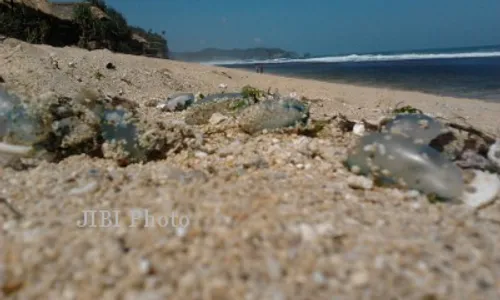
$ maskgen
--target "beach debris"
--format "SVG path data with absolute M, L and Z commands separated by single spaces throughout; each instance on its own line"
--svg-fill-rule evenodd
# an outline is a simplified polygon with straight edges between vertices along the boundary
M 68 192 L 68 195 L 73 195 L 71 196 L 87 194 L 95 192 L 98 189 L 99 185 L 95 180 L 93 180 L 84 185 L 76 187 L 72 189 Z
M 351 175 L 347 178 L 347 182 L 348 184 L 351 188 L 358 189 L 369 190 L 373 188 L 374 184 L 373 180 L 367 177 L 361 176 Z
M 16 209 L 8 200 L 2 197 L 0 197 L 0 203 L 3 203 L 14 215 L 16 219 L 20 219 L 23 218 L 23 214 Z
M 352 130 L 355 135 L 359 136 L 363 136 L 365 133 L 365 125 L 361 122 L 357 122 L 353 127 L 353 129 Z
M 346 161 L 347 166 L 353 173 L 363 175 L 371 175 L 380 185 L 398 185 L 406 188 L 413 189 L 445 199 L 456 199 L 462 194 L 464 184 L 460 169 L 434 149 L 428 146 L 417 143 L 412 139 L 398 134 L 378 133 L 372 133 L 361 138 L 356 146 L 350 152 Z
M 297 125 L 305 125 L 309 118 L 309 110 L 308 106 L 298 100 L 289 98 L 274 100 L 265 100 L 249 107 L 242 111 L 238 118 L 240 128 L 245 132 L 251 134 L 266 130 L 271 130 L 281 128 L 293 127 Z
M 231 98 L 229 97 L 213 98 L 213 100 L 205 101 L 206 97 L 207 98 L 211 96 L 207 96 L 201 101 L 191 107 L 186 111 L 185 120 L 186 124 L 191 125 L 198 125 L 207 124 L 214 113 L 219 113 L 228 116 L 236 116 L 243 109 L 255 103 L 252 99 L 244 98 Z
M 108 69 L 115 70 L 116 68 L 116 67 L 113 63 L 109 62 L 106 64 L 106 69 Z
M 201 98 L 200 100 L 196 101 L 196 104 L 206 103 L 208 102 L 220 100 L 239 100 L 244 98 L 242 94 L 237 92 L 233 92 L 235 93 L 220 93 L 208 95 Z
M 492 161 L 485 157 L 479 154 L 475 150 L 468 149 L 461 153 L 459 159 L 455 161 L 456 165 L 463 169 L 471 169 L 471 168 L 475 169 L 493 171 L 497 170 L 497 168 Z
M 467 205 L 474 208 L 480 208 L 492 202 L 500 192 L 500 179 L 497 174 L 478 170 L 470 170 L 469 174 L 471 178 L 467 179 L 469 181 L 465 187 L 464 192 L 462 196 L 462 201 Z
M 431 140 L 432 140 L 442 133 L 444 128 L 440 122 L 431 117 L 421 113 L 407 113 L 403 114 L 398 114 L 392 119 L 383 125 L 381 131 L 385 133 L 398 134 L 411 138 L 418 143 L 425 144 L 429 144 Z
M 209 122 L 212 125 L 216 125 L 221 123 L 228 119 L 228 117 L 224 115 L 217 112 L 210 117 Z
M 263 97 L 265 97 L 266 93 L 263 91 L 257 88 L 253 87 L 249 85 L 247 85 L 242 88 L 241 93 L 242 94 L 244 98 L 250 98 L 255 100 L 256 101 L 260 100 Z
M 397 107 L 403 102 L 399 102 L 401 103 L 396 104 L 396 108 L 393 110 L 392 111 L 393 114 L 407 114 L 405 113 L 414 114 L 423 114 L 423 110 L 422 112 L 421 110 L 408 105 L 401 107 Z
M 495 142 L 490 147 L 487 154 L 488 159 L 495 165 L 498 170 L 500 170 L 500 138 L 497 138 Z
M 168 97 L 167 100 L 157 105 L 157 108 L 161 109 L 163 111 L 169 111 L 171 112 L 184 110 L 190 106 L 195 102 L 195 95 L 192 93 L 179 93 Z

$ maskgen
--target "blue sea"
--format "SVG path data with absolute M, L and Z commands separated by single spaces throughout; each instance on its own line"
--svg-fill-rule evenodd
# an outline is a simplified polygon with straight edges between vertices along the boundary
M 208 64 L 255 71 L 255 64 L 263 63 L 265 73 L 279 74 L 283 76 L 314 79 L 318 80 L 358 85 L 384 87 L 417 91 L 445 96 L 482 99 L 488 101 L 500 101 L 500 46 L 418 50 L 414 51 L 335 55 L 331 56 L 321 56 L 304 59 L 280 59 L 257 61 L 215 61 L 204 63 Z

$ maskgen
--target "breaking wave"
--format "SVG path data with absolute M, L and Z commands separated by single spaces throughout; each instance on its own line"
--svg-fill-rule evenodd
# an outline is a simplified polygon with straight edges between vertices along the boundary
M 292 63 L 329 63 L 352 62 L 400 61 L 401 60 L 416 60 L 439 59 L 470 58 L 500 57 L 500 51 L 492 51 L 488 52 L 474 52 L 452 53 L 417 53 L 395 54 L 355 54 L 340 56 L 330 56 L 302 59 L 281 59 L 259 60 L 225 60 L 204 62 L 201 64 L 212 65 L 239 65 L 261 63 L 269 64 Z

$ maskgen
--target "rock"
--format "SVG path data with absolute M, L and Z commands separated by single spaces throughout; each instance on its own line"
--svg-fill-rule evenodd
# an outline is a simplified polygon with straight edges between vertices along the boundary
M 500 179 L 497 174 L 476 170 L 472 170 L 472 178 L 467 184 L 464 190 L 462 197 L 463 202 L 467 205 L 474 208 L 479 208 L 484 206 L 488 204 L 494 200 L 498 194 L 500 190 Z
M 443 127 L 441 123 L 431 117 L 424 114 L 412 113 L 410 114 L 399 114 L 391 120 L 384 124 L 381 131 L 385 133 L 400 134 L 422 144 L 429 144 L 429 142 L 442 133 Z
M 251 134 L 259 132 L 263 130 L 270 130 L 295 126 L 299 124 L 305 124 L 309 117 L 309 111 L 307 106 L 298 100 L 292 99 L 281 99 L 279 100 L 266 100 L 245 109 L 239 116 L 239 125 L 241 129 L 247 133 Z
M 106 69 L 108 69 L 115 70 L 116 68 L 116 66 L 112 63 L 110 62 L 106 64 Z
M 465 150 L 460 156 L 460 158 L 456 161 L 456 165 L 464 169 L 469 168 L 484 170 L 488 170 L 492 171 L 496 169 L 496 168 L 492 161 L 472 150 Z
M 370 174 L 382 184 L 395 184 L 429 194 L 433 194 L 446 199 L 453 199 L 461 196 L 463 189 L 463 181 L 460 169 L 434 149 L 426 145 L 417 144 L 411 139 L 398 134 L 394 135 L 381 133 L 373 133 L 361 138 L 355 148 L 351 149 L 346 162 L 352 172 L 363 175 Z
M 352 175 L 347 178 L 347 182 L 348 184 L 351 188 L 368 190 L 373 188 L 373 182 L 374 181 L 369 178 L 362 176 L 354 176 Z
M 172 111 L 170 112 L 184 110 L 190 106 L 194 103 L 195 97 L 193 93 L 180 93 L 168 97 L 167 100 L 162 103 L 158 104 L 157 108 L 161 109 L 163 111 Z
M 219 124 L 224 121 L 228 119 L 228 117 L 217 112 L 213 114 L 212 115 L 209 120 L 209 122 L 211 125 L 215 125 Z

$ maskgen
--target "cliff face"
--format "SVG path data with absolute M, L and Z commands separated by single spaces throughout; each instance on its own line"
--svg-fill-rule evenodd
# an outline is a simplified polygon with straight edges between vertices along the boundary
M 43 43 L 57 46 L 74 45 L 78 43 L 81 32 L 77 24 L 68 19 L 62 19 L 51 13 L 51 5 L 47 1 L 23 0 L 0 0 L 0 34 L 33 43 Z
M 167 58 L 166 41 L 163 39 L 164 47 L 153 47 L 150 41 L 142 35 L 134 34 L 125 21 L 121 24 L 124 29 L 120 36 L 109 35 L 105 31 L 116 24 L 103 10 L 86 3 L 91 14 L 92 21 L 85 24 L 75 19 L 75 8 L 82 3 L 76 2 L 53 3 L 46 0 L 0 0 L 0 34 L 33 43 L 47 44 L 58 47 L 75 45 L 92 50 L 102 48 L 107 48 L 116 52 Z

